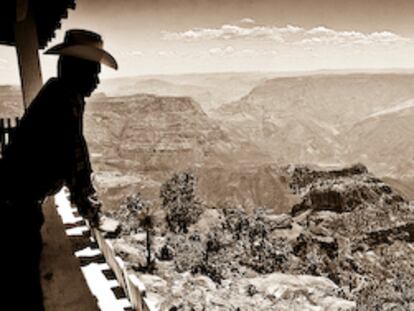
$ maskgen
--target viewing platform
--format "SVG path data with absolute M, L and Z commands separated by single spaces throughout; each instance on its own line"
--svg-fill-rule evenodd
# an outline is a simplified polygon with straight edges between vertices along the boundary
M 152 311 L 156 310 L 145 297 L 145 286 L 133 275 L 127 273 L 125 263 L 115 254 L 110 242 L 104 238 L 102 233 L 95 229 L 91 230 L 78 214 L 76 208 L 71 207 L 67 192 L 63 189 L 53 198 L 48 198 L 43 207 L 45 222 L 42 228 L 42 234 L 44 246 L 41 259 L 41 278 L 44 295 L 44 302 L 46 311 L 76 311 L 80 310 L 91 311 L 97 310 L 108 311 Z

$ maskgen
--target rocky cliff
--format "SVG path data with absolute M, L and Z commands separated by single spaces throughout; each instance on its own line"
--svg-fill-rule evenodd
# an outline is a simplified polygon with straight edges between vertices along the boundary
M 317 275 L 325 275 L 341 287 L 346 297 L 357 302 L 361 310 L 411 310 L 414 306 L 414 272 L 410 259 L 414 254 L 414 204 L 381 180 L 368 173 L 364 167 L 360 165 L 346 170 L 323 171 L 300 167 L 290 168 L 291 189 L 301 197 L 301 202 L 293 207 L 292 212 L 293 220 L 301 225 L 301 231 L 293 244 L 293 253 L 301 260 L 300 271 Z

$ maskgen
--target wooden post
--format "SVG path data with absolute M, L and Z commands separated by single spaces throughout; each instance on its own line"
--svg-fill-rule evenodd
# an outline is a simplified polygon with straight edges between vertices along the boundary
M 16 16 L 15 33 L 16 49 L 19 66 L 20 75 L 23 97 L 24 108 L 26 109 L 37 94 L 42 86 L 42 79 L 39 56 L 38 51 L 39 47 L 36 23 L 30 9 L 30 4 L 29 0 L 16 0 Z

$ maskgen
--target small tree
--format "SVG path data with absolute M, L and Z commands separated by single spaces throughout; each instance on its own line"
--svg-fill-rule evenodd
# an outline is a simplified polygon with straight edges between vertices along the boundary
M 154 227 L 154 219 L 155 207 L 149 202 L 143 199 L 140 193 L 138 192 L 134 194 L 127 197 L 122 203 L 119 210 L 116 211 L 117 216 L 116 217 L 121 223 L 122 231 L 123 229 L 124 234 L 129 234 L 137 231 L 140 227 L 144 229 L 146 233 L 146 241 L 147 259 L 147 263 L 145 269 L 150 272 L 154 267 L 151 258 L 152 235 Z
M 182 232 L 187 233 L 189 224 L 190 225 L 197 222 L 198 218 L 202 211 L 201 203 L 196 196 L 196 178 L 191 172 L 181 172 L 183 173 L 174 174 L 171 179 L 167 180 L 162 186 L 160 190 L 160 194 L 162 201 L 162 207 L 166 209 L 167 214 L 166 218 L 171 231 L 176 232 Z
M 140 211 L 138 217 L 141 228 L 142 226 L 146 232 L 146 238 L 147 260 L 147 265 L 146 269 L 149 271 L 153 269 L 153 265 L 151 259 L 151 248 L 152 236 L 154 225 L 154 210 L 151 206 L 147 206 Z

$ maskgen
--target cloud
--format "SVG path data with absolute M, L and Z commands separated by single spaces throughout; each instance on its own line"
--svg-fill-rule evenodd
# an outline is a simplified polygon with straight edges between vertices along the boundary
M 239 23 L 242 24 L 248 24 L 253 25 L 251 24 L 256 24 L 256 21 L 254 19 L 250 18 L 244 18 L 240 20 Z
M 228 46 L 224 48 L 218 47 L 209 49 L 208 51 L 210 55 L 219 55 L 223 56 L 226 55 L 230 55 L 234 53 L 235 51 L 235 50 L 232 46 Z
M 239 51 L 239 54 L 243 56 L 248 56 L 257 55 L 258 53 L 258 51 L 257 50 L 249 49 L 241 49 L 243 50 Z
M 307 34 L 310 35 L 316 35 L 314 36 L 323 35 L 328 35 L 335 34 L 335 31 L 331 29 L 327 28 L 324 26 L 318 26 L 316 27 L 311 29 L 307 31 Z
M 278 51 L 274 50 L 255 49 L 249 48 L 245 48 L 237 49 L 232 46 L 227 46 L 225 47 L 215 47 L 208 50 L 208 54 L 212 56 L 234 56 L 241 57 L 272 56 L 277 55 L 280 53 Z
M 168 32 L 164 31 L 161 33 L 164 40 L 181 40 L 188 41 L 211 40 L 223 40 L 246 39 L 265 39 L 282 42 L 283 41 L 283 37 L 289 34 L 293 34 L 304 31 L 300 27 L 289 25 L 285 27 L 275 27 L 257 26 L 249 28 L 235 25 L 226 24 L 218 28 L 196 28 L 181 32 Z
M 219 40 L 217 41 L 246 40 L 264 40 L 272 42 L 287 44 L 302 45 L 363 45 L 404 43 L 411 42 L 411 40 L 388 31 L 365 33 L 357 31 L 339 31 L 322 26 L 315 27 L 310 29 L 305 29 L 299 26 L 289 25 L 282 27 L 256 25 L 253 27 L 249 26 L 225 24 L 217 28 L 195 28 L 180 32 L 162 32 L 162 39 L 167 40 L 192 41 Z M 241 20 L 250 20 L 248 18 Z
M 365 33 L 354 31 L 336 31 L 323 27 L 317 27 L 307 31 L 303 39 L 294 43 L 301 45 L 316 45 L 320 44 L 329 45 L 379 45 L 384 44 L 407 43 L 412 40 L 387 31 L 379 32 Z
M 163 51 L 159 51 L 158 50 L 157 55 L 163 57 L 167 57 L 176 56 L 176 53 L 172 51 L 167 51 L 161 50 Z
M 113 51 L 116 54 L 117 58 L 127 58 L 140 57 L 145 55 L 144 52 L 143 52 L 139 50 L 127 50 L 123 49 L 125 50 Z
M 138 51 L 132 51 L 131 54 L 133 56 L 142 56 L 145 54 L 141 51 L 137 50 Z

